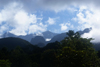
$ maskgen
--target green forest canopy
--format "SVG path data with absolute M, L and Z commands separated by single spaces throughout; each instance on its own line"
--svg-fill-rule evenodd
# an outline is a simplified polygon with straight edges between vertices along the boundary
M 36 47 L 37 48 L 33 50 L 29 50 L 27 46 L 27 48 L 16 47 L 14 50 L 8 51 L 7 48 L 2 48 L 0 51 L 0 66 L 2 67 L 100 67 L 100 60 L 98 56 L 100 55 L 98 54 L 97 56 L 97 51 L 95 51 L 94 47 L 93 49 L 93 45 L 90 41 L 93 39 L 91 38 L 89 39 L 85 38 L 81 38 L 78 32 L 74 33 L 74 31 L 70 30 L 69 31 L 67 34 L 69 36 L 67 37 L 63 40 L 61 42 L 57 42 L 56 40 L 56 42 L 47 44 L 46 46 L 42 48 Z M 32 49 L 32 46 L 31 47 Z M 34 49 L 34 46 L 33 47 Z M 6 66 L 5 65 L 6 63 Z

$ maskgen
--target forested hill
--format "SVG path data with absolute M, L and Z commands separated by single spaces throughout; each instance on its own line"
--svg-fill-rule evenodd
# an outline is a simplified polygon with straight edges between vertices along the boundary
M 7 37 L 9 38 L 4 38 L 0 39 L 0 48 L 6 47 L 7 48 L 10 50 L 15 49 L 17 46 L 24 47 L 31 45 L 33 44 L 31 44 L 27 41 L 19 38 L 11 37 Z
M 89 41 L 93 40 L 91 38 L 89 39 L 85 38 L 81 38 L 78 32 L 75 33 L 71 30 L 67 33 L 68 37 L 67 37 L 60 42 L 57 41 L 52 43 L 47 44 L 45 47 L 41 48 L 37 47 L 38 46 L 33 46 L 28 42 L 20 39 L 14 38 L 9 38 L 3 39 L 0 41 L 2 44 L 6 44 L 4 42 L 8 43 L 9 45 L 12 44 L 12 46 L 16 43 L 18 46 L 15 48 L 11 50 L 9 50 L 5 47 L 1 49 L 0 50 L 0 67 L 77 67 L 75 66 L 80 67 L 100 67 L 100 51 L 98 51 L 98 54 L 93 47 L 93 44 Z M 23 49 L 23 43 L 25 47 Z M 29 45 L 30 46 L 25 46 L 25 45 Z

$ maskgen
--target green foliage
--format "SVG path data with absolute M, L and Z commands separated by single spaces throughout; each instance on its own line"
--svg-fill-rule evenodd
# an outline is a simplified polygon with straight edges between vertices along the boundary
M 47 49 L 49 50 L 45 50 L 42 54 L 41 58 L 42 64 L 40 64 L 44 67 L 47 67 L 45 66 L 50 67 L 54 67 L 56 58 L 56 51 L 53 49 Z
M 0 67 L 11 67 L 11 62 L 8 60 L 0 60 Z
M 66 34 L 68 34 L 68 38 L 67 36 L 64 40 L 63 39 L 61 43 L 63 47 L 68 46 L 66 47 L 70 47 L 77 50 L 82 50 L 87 49 L 88 51 L 89 48 L 93 48 L 93 45 L 90 41 L 93 39 L 91 38 L 89 39 L 85 38 L 81 38 L 78 32 L 75 33 L 71 31 L 70 31 Z
M 30 60 L 27 54 L 25 53 L 24 52 L 21 48 L 22 47 L 17 46 L 14 50 L 12 50 L 10 54 L 11 54 L 10 57 L 10 59 L 12 63 L 12 67 L 30 67 L 31 63 L 30 64 Z
M 68 34 L 68 38 L 67 36 L 61 43 L 61 45 L 64 47 L 60 50 L 63 50 L 60 52 L 62 53 L 58 55 L 59 63 L 60 64 L 59 67 L 62 67 L 60 66 L 65 67 L 67 66 L 68 67 L 76 67 L 74 66 L 81 67 L 97 67 L 99 64 L 99 58 L 97 57 L 97 53 L 93 48 L 93 46 L 91 42 L 90 42 L 92 38 L 88 39 L 84 38 L 81 38 L 78 32 L 74 33 L 73 31 L 70 31 L 66 34 Z
M 59 59 L 59 65 L 60 63 L 59 67 L 62 67 L 60 66 L 65 67 L 67 66 L 68 67 L 76 67 L 74 66 L 81 67 L 97 67 L 99 60 L 98 62 L 98 57 L 97 57 L 95 52 L 91 52 L 86 50 L 77 50 L 73 49 L 70 47 L 64 47 L 63 49 L 62 47 L 62 52 L 59 54 L 57 58 Z
M 91 42 L 89 42 L 93 39 L 91 38 L 89 39 L 85 38 L 81 38 L 78 32 L 74 33 L 75 32 L 71 30 L 67 33 L 68 37 L 67 37 L 63 40 L 61 42 L 57 42 L 56 40 L 56 42 L 47 44 L 45 47 L 41 48 L 35 46 L 29 45 L 25 46 L 27 47 L 22 48 L 18 46 L 14 49 L 10 51 L 8 51 L 5 47 L 0 50 L 0 67 L 100 67 L 100 61 L 99 63 L 100 59 L 98 57 L 99 55 L 100 58 L 100 50 L 98 53 L 98 56 L 97 56 L 97 52 L 95 51 Z M 7 60 L 8 59 L 10 60 Z

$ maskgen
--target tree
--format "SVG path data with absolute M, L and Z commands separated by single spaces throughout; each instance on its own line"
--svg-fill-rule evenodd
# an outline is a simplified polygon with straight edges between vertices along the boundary
M 11 62 L 8 60 L 0 60 L 0 67 L 11 67 Z
M 0 51 L 0 57 L 1 61 L 2 59 L 6 59 L 5 60 L 9 58 L 9 52 L 7 48 L 5 47 L 3 47 Z
M 49 50 L 45 50 L 42 54 L 41 59 L 42 64 L 41 62 L 41 67 L 55 67 L 56 54 L 56 50 L 52 49 L 47 49 Z
M 89 42 L 93 39 L 92 38 L 88 39 L 84 38 L 81 38 L 78 32 L 74 33 L 75 32 L 71 30 L 67 33 L 68 37 L 65 38 L 61 43 L 62 47 L 63 46 L 60 53 L 57 57 L 58 58 L 59 66 L 57 67 L 67 67 L 65 66 L 70 67 L 76 67 L 74 66 L 81 67 L 98 67 L 99 63 L 99 59 L 97 55 L 97 53 L 93 48 L 93 46 L 91 42 Z
M 12 67 L 31 67 L 31 63 L 29 58 L 27 54 L 25 53 L 24 52 L 21 48 L 22 47 L 18 46 L 13 50 L 12 49 L 10 57 L 9 61 L 10 59 L 12 63 Z

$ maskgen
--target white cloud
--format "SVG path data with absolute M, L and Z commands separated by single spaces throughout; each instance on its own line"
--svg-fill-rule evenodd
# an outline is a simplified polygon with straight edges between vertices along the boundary
M 27 33 L 33 33 L 34 32 L 31 32 L 29 31 L 34 30 L 35 27 L 35 30 L 38 30 L 36 31 L 34 31 L 35 34 L 35 32 L 39 31 L 43 31 L 44 29 L 43 30 L 44 27 L 45 25 L 41 24 L 43 23 L 40 23 L 42 19 L 42 18 L 35 17 L 37 16 L 34 14 L 30 14 L 26 12 L 26 11 L 22 9 L 23 7 L 23 6 L 15 2 L 13 3 L 11 3 L 4 7 L 5 8 L 1 10 L 0 13 L 0 25 L 2 26 L 6 25 L 8 27 L 5 27 L 9 30 L 8 31 L 16 35 L 26 35 Z M 0 31 L 2 29 L 2 32 L 6 30 L 7 29 L 3 29 L 1 27 Z M 42 26 L 43 28 L 41 29 L 39 28 L 42 28 L 37 26 Z M 41 20 L 38 22 L 37 24 L 37 20 Z M 32 30 L 32 29 L 30 28 L 32 28 L 34 29 Z
M 86 5 L 86 6 L 93 6 L 97 8 L 99 7 L 100 8 L 100 4 L 99 3 L 100 3 L 100 0 L 37 0 L 37 1 L 36 0 L 30 0 L 31 3 L 29 4 L 26 3 L 27 1 L 22 0 L 21 3 L 23 3 L 23 5 L 26 7 L 26 9 L 30 9 L 31 8 L 37 9 L 39 8 L 44 10 L 52 10 L 56 12 L 62 11 L 62 10 L 71 10 L 72 11 L 73 10 L 73 11 L 76 11 L 76 9 L 74 9 L 73 7 L 82 6 L 82 5 Z M 73 6 L 73 7 L 70 7 L 70 6 Z M 28 6 L 27 8 L 26 6 Z M 30 8 L 28 8 L 29 6 Z M 29 2 L 28 3 L 29 3 Z M 70 8 L 69 7 L 70 7 Z
M 92 27 L 92 29 L 90 33 L 86 33 L 81 37 L 86 37 L 90 38 L 91 37 L 95 39 L 95 40 L 92 41 L 95 42 L 100 42 L 100 37 L 99 39 L 100 33 L 99 29 L 100 31 L 100 10 L 99 9 L 95 9 L 95 10 L 90 8 L 90 7 L 82 9 L 81 8 L 80 6 L 79 14 L 78 12 L 76 19 L 77 18 L 78 23 L 80 24 L 79 28 L 81 29 L 88 28 Z M 83 11 L 84 11 L 84 12 L 83 13 Z
M 48 10 L 52 10 L 56 12 L 58 12 L 64 10 L 70 10 L 73 11 L 71 10 L 75 11 L 77 10 L 72 8 L 74 7 L 75 5 L 75 7 L 84 5 L 89 6 L 93 6 L 97 8 L 100 8 L 100 3 L 99 5 L 100 1 L 100 0 L 0 0 L 0 7 L 4 6 L 12 2 L 16 2 L 23 5 L 23 9 L 25 9 L 27 11 L 33 12 L 34 10 L 39 9 Z M 73 6 L 73 7 L 68 8 L 70 7 L 68 6 Z
M 69 23 L 62 23 L 61 25 L 60 23 L 61 29 L 61 31 L 65 31 L 69 28 L 74 28 L 72 27 L 74 26 Z
M 28 15 L 29 14 L 23 11 L 19 11 L 19 12 L 15 14 L 14 19 L 13 23 L 14 21 L 15 23 L 11 26 L 15 28 L 16 29 L 12 29 L 10 32 L 15 34 L 18 35 L 26 35 L 28 33 L 26 32 L 31 25 L 29 24 L 33 24 L 37 22 L 37 18 L 36 15 L 33 14 L 32 16 L 32 14 Z
M 30 31 L 27 33 L 32 33 L 40 31 L 45 31 L 47 26 L 43 24 L 41 24 L 43 23 L 36 21 L 40 19 L 34 14 L 33 14 L 35 10 L 37 9 L 38 11 L 39 9 L 46 10 L 51 10 L 57 12 L 64 10 L 77 11 L 77 8 L 79 8 L 79 11 L 78 11 L 76 16 L 78 17 L 74 17 L 73 20 L 74 20 L 80 24 L 79 28 L 82 29 L 91 27 L 94 29 L 88 34 L 84 34 L 84 37 L 88 37 L 87 36 L 95 38 L 95 41 L 99 41 L 100 40 L 99 37 L 100 35 L 98 34 L 100 29 L 100 0 L 0 0 L 0 25 L 3 27 L 0 27 L 1 32 L 6 31 L 11 30 L 9 31 L 17 35 L 23 35 L 27 34 L 26 31 Z M 73 25 L 69 25 L 65 23 L 61 24 L 60 24 L 62 32 L 63 31 L 64 31 L 68 29 L 69 28 L 73 28 Z M 54 25 L 56 20 L 54 18 L 50 18 L 48 21 L 48 23 L 52 25 L 53 23 Z M 31 12 L 32 14 L 31 14 L 27 12 Z M 40 18 L 41 20 L 43 19 L 41 18 Z M 12 29 L 9 28 L 12 27 Z
M 52 40 L 48 38 L 44 41 L 49 41 Z
M 4 26 L 0 26 L 0 35 L 4 34 L 3 33 L 3 31 L 7 31 L 8 30 L 8 26 L 6 25 L 2 25 Z
M 29 28 L 29 34 L 32 33 L 38 32 L 37 33 L 46 31 L 46 27 L 48 26 L 42 24 L 41 22 L 39 25 L 31 25 Z
M 49 16 L 47 23 L 51 25 L 55 24 L 56 20 L 55 18 L 50 18 Z
M 88 33 L 83 34 L 82 37 L 87 38 L 92 38 L 95 39 L 90 42 L 100 42 L 100 37 L 99 39 L 100 33 L 99 31 L 100 29 L 94 29 L 96 28 L 92 29 L 93 30 Z
M 62 31 L 67 30 L 68 27 L 65 25 L 61 25 L 61 29 Z

